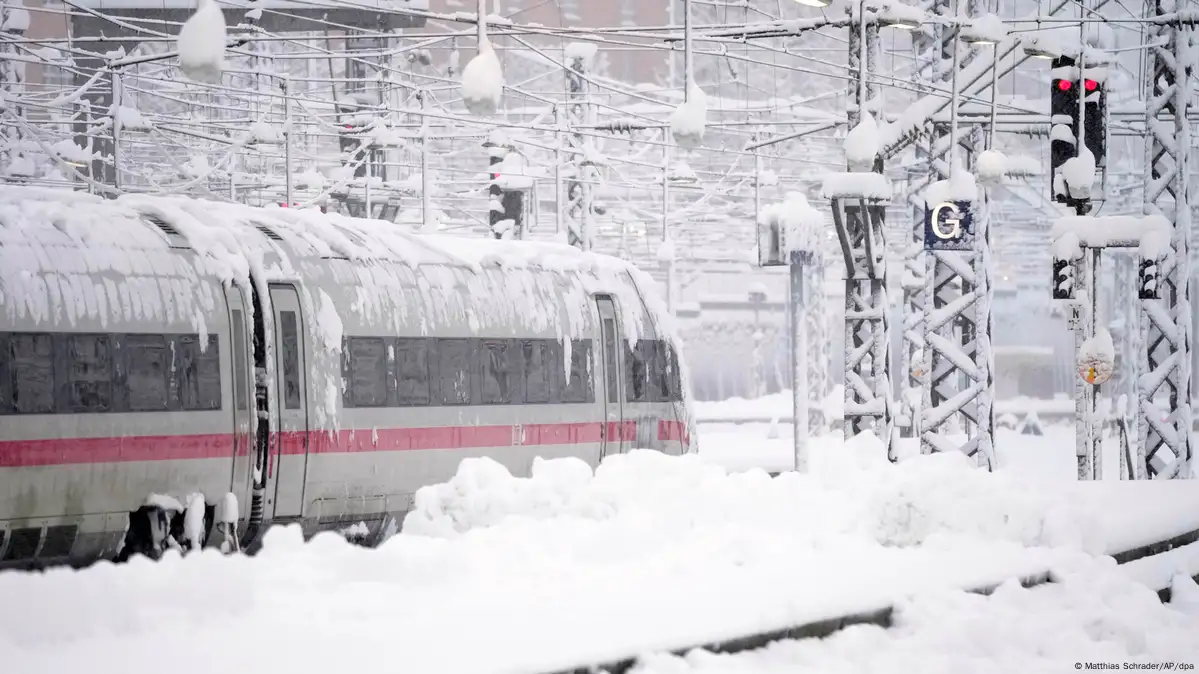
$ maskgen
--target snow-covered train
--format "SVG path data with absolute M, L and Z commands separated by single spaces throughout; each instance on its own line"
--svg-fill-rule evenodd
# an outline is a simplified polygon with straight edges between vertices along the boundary
M 254 545 L 271 524 L 301 522 L 306 534 L 336 529 L 370 545 L 395 532 L 419 487 L 448 479 L 464 457 L 488 456 L 525 475 L 535 457 L 576 456 L 595 466 L 604 455 L 640 446 L 675 454 L 690 451 L 693 428 L 679 346 L 647 276 L 621 260 L 555 244 L 486 240 L 425 233 L 382 222 L 327 215 L 308 209 L 258 208 L 178 197 L 125 196 L 110 200 L 70 191 L 0 187 L 0 568 L 86 563 L 138 552 L 156 556 L 169 545 Z

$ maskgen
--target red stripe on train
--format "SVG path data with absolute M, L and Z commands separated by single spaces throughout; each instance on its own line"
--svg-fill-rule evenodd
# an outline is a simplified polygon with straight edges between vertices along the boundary
M 316 431 L 307 432 L 289 431 L 277 433 L 278 447 L 272 452 L 268 471 L 273 468 L 274 454 L 301 455 L 305 453 L 305 437 L 308 441 L 308 453 L 315 454 L 387 451 L 445 450 L 472 448 L 585 444 L 600 442 L 603 423 L 599 422 L 574 423 L 387 429 L 359 429 L 334 432 Z M 234 435 L 230 434 L 196 434 L 189 435 L 140 436 L 11 441 L 0 441 L 0 467 L 21 467 L 149 461 L 231 458 Z M 609 440 L 617 442 L 635 441 L 636 421 L 606 422 Z
M 686 424 L 680 421 L 674 421 L 660 420 L 658 424 L 658 440 L 663 441 L 677 441 L 689 446 L 690 440 Z

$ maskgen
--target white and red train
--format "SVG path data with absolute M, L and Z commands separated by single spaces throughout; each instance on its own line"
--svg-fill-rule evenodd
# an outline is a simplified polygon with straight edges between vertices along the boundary
M 517 474 L 527 474 L 533 458 L 575 456 L 595 466 L 605 455 L 640 446 L 676 454 L 689 451 L 693 432 L 680 353 L 647 277 L 623 261 L 558 245 L 424 234 L 401 226 L 292 209 L 256 208 L 188 198 L 131 196 L 110 200 L 69 191 L 13 187 L 0 189 L 0 568 L 83 563 L 141 552 L 155 557 L 173 539 L 195 536 L 173 504 L 205 501 L 203 535 L 209 545 L 232 493 L 239 543 L 251 548 L 270 524 L 300 522 L 306 532 L 353 529 L 369 545 L 396 531 L 418 488 L 450 478 L 463 458 L 489 455 Z

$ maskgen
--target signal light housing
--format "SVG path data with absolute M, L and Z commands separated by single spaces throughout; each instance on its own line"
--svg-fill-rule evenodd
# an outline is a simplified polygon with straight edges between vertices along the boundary
M 1065 193 L 1064 181 L 1059 180 L 1060 170 L 1064 163 L 1078 154 L 1077 142 L 1080 135 L 1095 159 L 1096 167 L 1105 173 L 1106 165 L 1106 144 L 1107 126 L 1106 91 L 1101 82 L 1102 77 L 1086 77 L 1086 72 L 1080 73 L 1074 57 L 1063 56 L 1054 59 L 1052 66 L 1051 109 L 1051 191 L 1054 201 L 1071 205 L 1079 205 Z M 1085 101 L 1086 107 L 1084 117 L 1084 128 L 1081 135 L 1078 123 L 1079 107 Z M 1095 66 L 1101 70 L 1104 66 Z

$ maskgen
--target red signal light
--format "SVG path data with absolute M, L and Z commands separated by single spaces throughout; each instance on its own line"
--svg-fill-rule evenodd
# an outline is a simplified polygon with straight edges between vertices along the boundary
M 1084 86 L 1087 91 L 1095 91 L 1098 87 L 1098 82 L 1094 80 L 1090 79 L 1085 79 Z
M 1057 83 L 1057 87 L 1062 91 L 1069 91 L 1072 87 L 1072 82 L 1068 80 L 1059 80 Z

